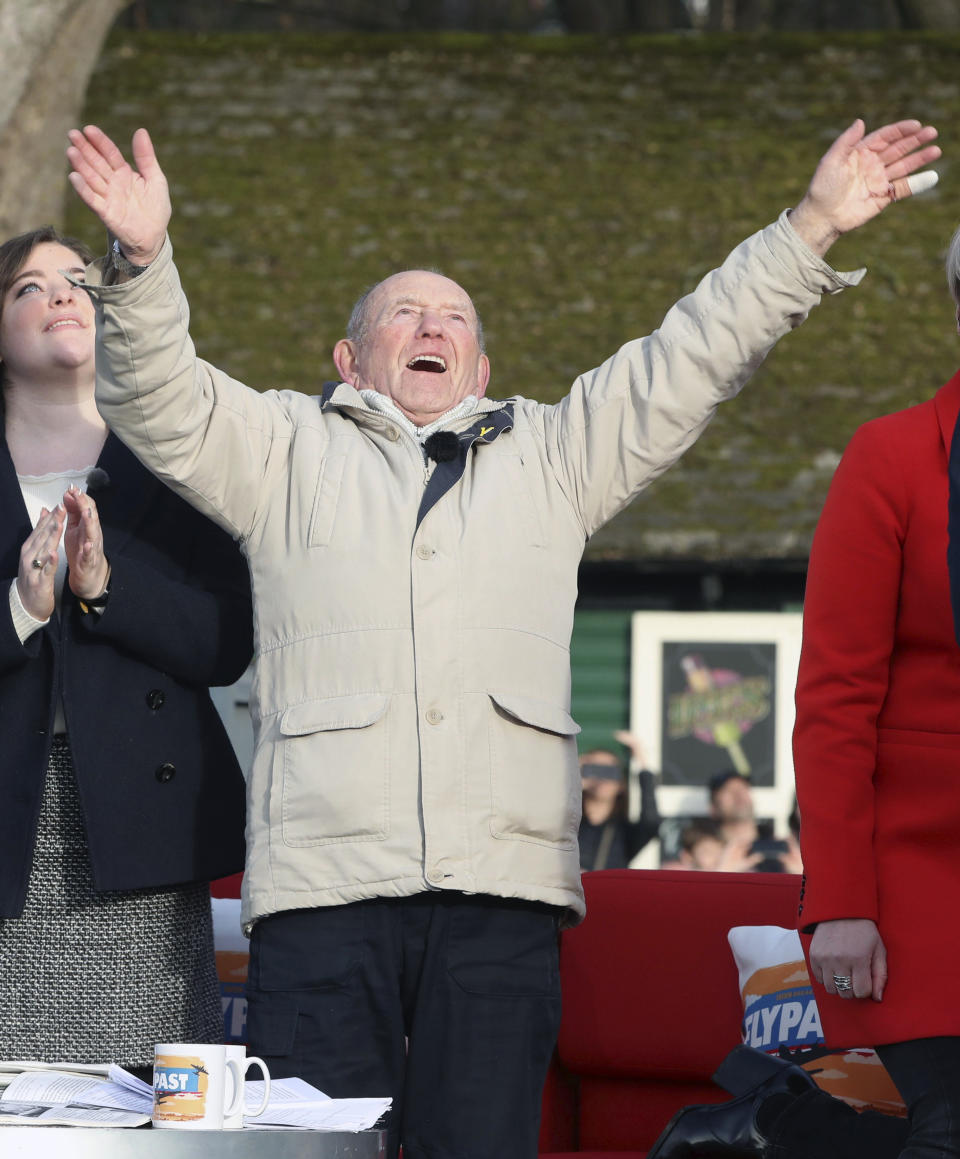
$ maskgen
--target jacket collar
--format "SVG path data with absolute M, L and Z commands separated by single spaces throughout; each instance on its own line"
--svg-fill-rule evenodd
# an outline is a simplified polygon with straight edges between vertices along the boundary
M 960 369 L 952 378 L 938 390 L 933 400 L 945 453 L 949 457 L 954 433 L 960 413 Z
M 324 383 L 319 400 L 321 411 L 334 408 L 359 412 L 355 417 L 362 415 L 386 419 L 392 421 L 389 416 L 368 406 L 358 391 L 348 383 L 329 381 Z M 461 425 L 465 428 L 470 426 L 478 416 L 501 410 L 507 405 L 507 401 L 490 399 L 485 397 L 478 400 L 478 405 L 470 415 L 464 416 L 459 424 L 454 423 L 454 427 Z

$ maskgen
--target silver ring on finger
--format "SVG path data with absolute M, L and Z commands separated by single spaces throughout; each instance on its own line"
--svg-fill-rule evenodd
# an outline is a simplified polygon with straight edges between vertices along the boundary
M 838 993 L 843 994 L 852 991 L 852 977 L 839 975 L 834 974 L 832 979 L 835 987 Z
M 31 565 L 34 569 L 41 570 L 45 567 L 45 561 L 38 558 L 34 558 Z

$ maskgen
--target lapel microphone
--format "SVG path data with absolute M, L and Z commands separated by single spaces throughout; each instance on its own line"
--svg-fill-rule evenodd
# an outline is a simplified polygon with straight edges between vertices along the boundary
M 86 484 L 87 492 L 91 493 L 104 490 L 110 486 L 110 479 L 108 473 L 100 467 L 94 467 L 88 474 L 86 478 Z
M 459 453 L 459 439 L 453 431 L 437 431 L 432 434 L 424 441 L 423 446 L 428 457 L 439 463 L 455 460 Z

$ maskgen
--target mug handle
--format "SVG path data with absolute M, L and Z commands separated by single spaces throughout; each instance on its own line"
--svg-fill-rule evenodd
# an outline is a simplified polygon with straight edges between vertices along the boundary
M 234 1059 L 226 1059 L 226 1069 L 231 1073 L 233 1081 L 233 1096 L 229 1106 L 225 1107 L 223 1114 L 225 1119 L 235 1115 L 242 1109 L 244 1101 L 244 1089 L 243 1072 L 238 1061 Z
M 255 1117 L 263 1113 L 266 1109 L 269 1102 L 270 1092 L 270 1077 L 268 1068 L 264 1061 L 260 1058 L 256 1056 L 250 1056 L 245 1059 L 245 1071 L 252 1065 L 257 1065 L 260 1069 L 262 1073 L 264 1085 L 264 1091 L 262 1101 L 260 1105 L 257 1109 L 245 1113 L 251 1117 Z

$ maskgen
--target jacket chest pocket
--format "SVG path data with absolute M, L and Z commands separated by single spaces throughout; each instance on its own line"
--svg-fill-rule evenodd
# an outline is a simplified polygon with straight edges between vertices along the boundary
M 575 737 L 581 730 L 566 710 L 544 702 L 511 693 L 491 693 L 490 746 L 491 832 L 494 837 L 554 845 L 567 850 L 576 846 L 582 803 Z
M 298 847 L 344 842 L 384 840 L 388 833 L 389 720 L 387 695 L 365 694 L 307 702 L 289 707 L 280 718 L 281 825 L 284 845 Z
M 546 547 L 546 535 L 544 531 L 544 521 L 538 508 L 529 467 L 525 465 L 522 454 L 502 454 L 497 465 L 497 471 L 501 472 L 502 483 L 506 490 L 500 510 L 509 511 L 523 535 L 523 542 L 533 547 Z
M 346 460 L 346 452 L 333 450 L 323 457 L 314 495 L 309 522 L 307 543 L 309 547 L 324 546 L 330 544 L 339 503 L 342 477 Z

